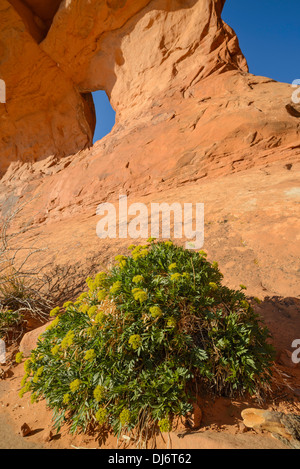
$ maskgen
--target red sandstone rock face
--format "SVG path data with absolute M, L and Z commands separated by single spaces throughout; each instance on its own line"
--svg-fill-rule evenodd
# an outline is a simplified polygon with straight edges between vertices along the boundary
M 160 123 L 185 108 L 185 121 L 189 120 L 197 135 L 196 144 L 202 148 L 200 172 L 205 174 L 209 160 L 214 154 L 217 159 L 233 151 L 276 147 L 296 141 L 299 136 L 298 118 L 285 110 L 291 99 L 291 90 L 289 86 L 249 75 L 246 61 L 240 50 L 237 37 L 232 29 L 221 20 L 223 0 L 191 0 L 187 1 L 147 0 L 98 1 L 38 2 L 34 0 L 1 0 L 0 39 L 2 46 L 0 56 L 0 77 L 7 83 L 7 104 L 0 107 L 1 134 L 0 147 L 1 154 L 0 171 L 4 172 L 12 161 L 37 161 L 51 156 L 60 157 L 72 154 L 91 145 L 95 122 L 94 111 L 90 92 L 100 89 L 106 90 L 116 111 L 119 128 L 137 130 L 153 121 Z
M 158 0 L 97 1 L 39 2 L 32 0 L 1 0 L 0 39 L 2 45 L 0 59 L 0 77 L 7 83 L 7 104 L 0 107 L 1 137 L 1 173 L 6 170 L 11 161 L 36 161 L 52 155 L 60 157 L 74 153 L 90 145 L 94 128 L 93 108 L 88 92 L 100 89 L 106 90 L 117 113 L 117 120 L 124 125 L 145 113 L 158 99 L 162 99 L 179 90 L 184 94 L 193 86 L 208 76 L 230 70 L 247 71 L 246 61 L 240 52 L 236 35 L 220 18 L 223 1 L 207 0 L 174 1 Z
M 64 75 L 57 65 L 40 47 L 27 31 L 21 18 L 13 7 L 5 0 L 0 0 L 0 78 L 6 82 L 7 92 L 6 104 L 0 104 L 0 149 L 1 153 L 0 166 L 0 173 L 4 172 L 12 161 L 35 161 L 51 154 L 68 155 L 90 144 L 92 140 L 93 130 L 94 108 L 89 98 L 85 99 L 74 86 L 70 79 Z
M 8 0 L 9 2 L 15 9 L 21 17 L 24 24 L 26 28 L 37 42 L 41 42 L 41 41 L 46 35 L 52 23 L 53 18 L 62 0 L 45 0 L 41 2 L 40 0 Z
M 169 94 L 179 89 L 184 92 L 207 76 L 227 70 L 247 71 L 247 63 L 240 50 L 235 33 L 220 19 L 223 1 L 215 0 L 194 0 L 184 1 L 172 0 L 133 1 L 111 2 L 79 1 L 76 9 L 62 4 L 55 17 L 50 31 L 42 46 L 43 50 L 57 62 L 71 79 L 82 90 L 92 91 L 104 88 L 111 99 L 112 106 L 116 109 L 119 121 L 127 117 L 131 120 L 134 115 L 143 113 L 159 96 Z M 70 37 L 74 38 L 70 44 Z

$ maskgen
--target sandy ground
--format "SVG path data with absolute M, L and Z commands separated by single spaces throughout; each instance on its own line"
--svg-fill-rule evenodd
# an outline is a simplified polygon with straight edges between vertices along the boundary
M 267 403 L 266 408 L 289 413 L 300 413 L 300 370 L 293 367 L 290 358 L 292 341 L 300 336 L 299 261 L 299 219 L 296 215 L 299 211 L 299 176 L 300 164 L 295 164 L 291 170 L 278 163 L 264 169 L 250 169 L 246 172 L 230 175 L 218 180 L 194 184 L 185 184 L 150 196 L 144 195 L 142 199 L 132 198 L 130 202 L 136 201 L 143 202 L 147 206 L 153 202 L 205 202 L 205 247 L 210 261 L 217 260 L 224 275 L 224 284 L 237 289 L 241 282 L 248 286 L 247 295 L 256 296 L 263 300 L 255 309 L 264 318 L 273 335 L 278 354 L 277 361 L 286 381 L 285 386 L 275 394 L 273 402 Z M 43 402 L 31 406 L 26 395 L 21 401 L 18 396 L 23 370 L 21 366 L 13 366 L 11 374 L 5 381 L 0 379 L 0 447 L 16 447 L 20 445 L 50 448 L 72 448 L 76 447 L 93 448 L 117 448 L 117 440 L 111 436 L 106 437 L 105 443 L 96 435 L 84 435 L 70 436 L 66 427 L 49 442 L 49 434 L 52 428 L 51 413 Z M 92 206 L 90 212 L 84 211 L 75 217 L 58 220 L 25 233 L 24 238 L 33 242 L 41 237 L 47 241 L 48 251 L 43 253 L 44 261 L 57 265 L 71 261 L 83 263 L 97 252 L 99 269 L 110 264 L 115 255 L 127 253 L 128 240 L 105 241 L 97 238 L 95 231 L 98 219 Z M 204 401 L 200 403 L 203 413 L 203 423 L 199 432 L 182 436 L 177 432 L 171 434 L 172 448 L 283 448 L 282 444 L 267 434 L 241 433 L 239 429 L 242 408 L 259 406 L 254 402 L 220 400 L 209 402 Z M 24 439 L 19 434 L 22 423 L 27 423 L 33 432 Z M 168 443 L 158 439 L 157 446 L 165 448 Z M 118 443 L 124 447 L 124 439 Z
M 17 434 L 16 433 L 13 424 L 11 420 L 7 414 L 1 413 L 0 416 L 0 449 L 40 449 L 44 448 L 39 444 L 36 444 L 29 440 Z
M 119 442 L 111 435 L 100 435 L 96 433 L 89 435 L 70 435 L 65 425 L 57 435 L 52 425 L 52 411 L 48 409 L 44 401 L 32 405 L 29 400 L 30 396 L 26 394 L 21 400 L 18 395 L 23 374 L 23 364 L 12 366 L 8 379 L 0 380 L 0 449 L 7 449 L 11 448 L 20 449 L 101 449 L 134 448 L 121 436 Z M 219 398 L 214 401 L 208 398 L 200 398 L 199 404 L 203 412 L 203 419 L 201 428 L 197 431 L 192 432 L 179 425 L 170 435 L 170 439 L 158 437 L 156 441 L 156 448 L 163 449 L 171 448 L 176 449 L 289 449 L 283 443 L 274 438 L 268 433 L 257 432 L 250 430 L 245 433 L 240 428 L 242 410 L 248 407 L 260 407 L 255 400 L 234 400 Z M 300 414 L 300 398 L 289 392 L 289 387 L 285 387 L 286 392 L 282 395 L 282 387 L 273 400 L 266 403 L 262 407 L 271 410 Z M 288 384 L 294 383 L 298 386 L 300 375 L 299 370 L 290 370 L 280 367 L 281 372 L 290 377 Z M 31 429 L 31 433 L 25 437 L 20 436 L 20 429 L 25 422 Z M 54 434 L 49 442 L 50 430 Z

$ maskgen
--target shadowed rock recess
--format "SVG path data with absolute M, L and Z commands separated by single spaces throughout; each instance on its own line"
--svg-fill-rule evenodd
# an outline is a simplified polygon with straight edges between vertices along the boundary
M 15 222 L 14 230 L 23 229 L 22 240 L 36 240 L 48 248 L 44 258 L 52 262 L 77 262 L 98 252 L 106 262 L 115 250 L 122 250 L 129 240 L 120 240 L 110 244 L 96 237 L 96 206 L 103 201 L 115 202 L 121 192 L 138 202 L 204 202 L 206 213 L 205 249 L 218 260 L 228 283 L 248 282 L 250 291 L 258 295 L 297 296 L 299 277 L 295 238 L 298 232 L 295 216 L 299 195 L 296 176 L 300 151 L 299 139 L 300 123 L 298 106 L 291 102 L 293 87 L 250 74 L 235 33 L 221 18 L 224 0 L 70 0 L 66 1 L 0 0 L 0 76 L 7 84 L 7 103 L 0 105 L 0 169 L 1 173 L 0 198 L 1 214 L 5 216 L 21 204 L 25 204 Z M 116 123 L 111 134 L 92 146 L 95 123 L 95 114 L 91 91 L 105 90 L 116 113 Z M 285 253 L 284 258 L 277 255 L 280 249 Z

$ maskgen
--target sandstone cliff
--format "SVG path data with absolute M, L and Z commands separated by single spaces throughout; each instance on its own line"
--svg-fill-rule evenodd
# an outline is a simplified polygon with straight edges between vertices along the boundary
M 0 39 L 1 43 L 0 76 L 7 84 L 7 105 L 0 108 L 1 124 L 1 172 L 5 171 L 11 161 L 36 161 L 54 155 L 60 157 L 72 154 L 91 145 L 95 122 L 94 111 L 90 92 L 101 89 L 106 91 L 117 114 L 119 127 L 134 128 L 152 120 L 155 108 L 171 113 L 187 100 L 185 107 L 189 109 L 189 117 L 194 119 L 191 125 L 201 127 L 203 136 L 197 138 L 197 144 L 202 143 L 203 153 L 227 153 L 238 146 L 247 149 L 255 144 L 264 149 L 297 140 L 298 121 L 286 111 L 285 107 L 290 101 L 290 87 L 247 75 L 247 63 L 240 50 L 237 37 L 232 29 L 222 21 L 221 14 L 224 0 L 165 0 L 89 1 L 83 0 L 38 2 L 34 0 L 1 0 Z
M 221 18 L 224 0 L 0 0 L 0 76 L 7 84 L 7 103 L 0 105 L 0 205 L 1 223 L 15 212 L 9 228 L 9 246 L 15 256 L 40 248 L 30 259 L 29 267 L 38 270 L 46 267 L 60 288 L 66 268 L 85 270 L 91 259 L 100 271 L 111 265 L 116 254 L 126 254 L 130 239 L 99 239 L 96 234 L 98 204 L 108 201 L 118 204 L 119 194 L 127 194 L 129 203 L 142 202 L 149 208 L 152 202 L 205 203 L 205 248 L 210 261 L 218 261 L 226 285 L 237 289 L 242 282 L 248 286 L 247 295 L 258 297 L 263 301 L 254 308 L 265 320 L 272 334 L 277 351 L 277 361 L 285 373 L 281 377 L 292 397 L 299 396 L 299 366 L 291 362 L 292 343 L 300 334 L 299 263 L 300 254 L 299 231 L 300 108 L 290 101 L 293 90 L 290 85 L 250 74 L 235 33 Z M 220 433 L 193 434 L 187 441 L 178 437 L 172 440 L 176 447 L 280 447 L 279 442 L 267 441 L 260 435 L 224 435 L 224 422 L 237 423 L 244 403 L 238 401 L 233 405 L 217 402 L 213 413 L 204 402 L 206 426 L 219 421 Z M 95 121 L 95 114 L 91 92 L 105 89 L 116 112 L 116 125 L 109 135 L 92 146 Z M 21 408 L 15 390 L 23 372 L 23 365 L 12 379 L 12 389 L 3 404 L 20 410 L 13 416 L 36 426 L 38 422 L 51 420 L 42 404 L 35 410 L 27 406 Z M 277 411 L 290 411 L 291 400 L 287 397 L 287 408 L 278 406 Z M 52 269 L 63 265 L 57 276 Z M 278 430 L 282 436 L 281 415 Z M 250 418 L 245 426 L 254 427 Z

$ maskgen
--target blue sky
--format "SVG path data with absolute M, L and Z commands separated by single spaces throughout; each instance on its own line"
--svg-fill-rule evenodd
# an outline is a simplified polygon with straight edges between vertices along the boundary
M 224 8 L 222 17 L 237 33 L 242 51 L 246 57 L 251 73 L 272 78 L 283 82 L 290 83 L 295 79 L 300 77 L 300 0 L 251 0 L 251 2 L 244 0 L 227 0 Z
M 227 0 L 225 6 L 222 17 L 236 32 L 239 38 L 241 48 L 247 60 L 251 73 L 272 78 L 278 81 L 290 83 L 295 79 L 300 79 L 300 0 L 253 0 L 249 2 L 245 0 Z M 93 92 L 97 117 L 97 123 L 94 141 L 98 140 L 110 132 L 115 120 L 115 114 L 104 91 Z

